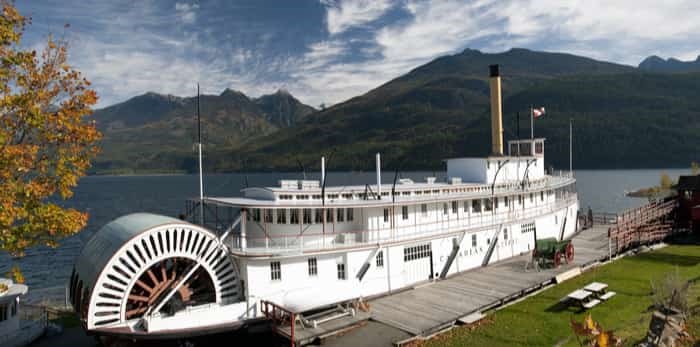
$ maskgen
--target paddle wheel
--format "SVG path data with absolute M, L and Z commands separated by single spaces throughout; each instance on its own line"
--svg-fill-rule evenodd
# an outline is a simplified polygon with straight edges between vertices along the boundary
M 149 214 L 132 214 L 117 219 L 104 226 L 88 241 L 76 262 L 70 284 L 70 297 L 75 309 L 79 314 L 87 331 L 119 327 L 135 327 L 140 320 L 155 317 L 168 317 L 188 308 L 214 304 L 221 305 L 240 301 L 243 296 L 236 266 L 227 249 L 215 235 L 204 228 L 172 218 Z

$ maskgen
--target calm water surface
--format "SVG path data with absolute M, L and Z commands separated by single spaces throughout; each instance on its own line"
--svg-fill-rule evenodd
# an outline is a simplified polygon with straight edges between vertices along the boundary
M 125 214 L 143 211 L 174 216 L 183 212 L 185 199 L 198 196 L 198 181 L 195 175 L 164 175 L 160 176 L 94 176 L 83 178 L 75 191 L 74 197 L 66 205 L 89 212 L 90 216 L 88 227 L 80 233 L 62 241 L 60 247 L 53 249 L 38 247 L 27 252 L 26 256 L 20 259 L 12 259 L 6 254 L 0 254 L 0 274 L 5 274 L 13 264 L 20 264 L 30 288 L 30 298 L 34 300 L 40 297 L 51 297 L 55 302 L 63 299 L 63 285 L 69 278 L 73 263 L 83 245 L 95 231 L 111 220 Z M 683 174 L 688 174 L 690 170 L 668 169 L 651 169 L 647 170 L 614 170 L 576 171 L 577 187 L 582 208 L 590 207 L 595 211 L 615 212 L 642 204 L 646 200 L 625 197 L 625 191 L 658 184 L 661 174 L 666 173 L 674 179 Z M 205 193 L 210 196 L 227 196 L 238 195 L 246 180 L 250 186 L 263 186 L 276 185 L 278 179 L 301 179 L 301 174 L 218 174 L 205 176 Z M 343 185 L 373 183 L 375 179 L 375 172 L 328 173 L 328 185 Z M 403 172 L 402 177 L 422 181 L 424 177 L 436 175 L 439 180 L 444 178 L 445 172 Z M 393 179 L 393 173 L 387 172 L 383 176 L 383 183 L 390 183 Z M 307 179 L 318 179 L 319 173 L 307 175 Z

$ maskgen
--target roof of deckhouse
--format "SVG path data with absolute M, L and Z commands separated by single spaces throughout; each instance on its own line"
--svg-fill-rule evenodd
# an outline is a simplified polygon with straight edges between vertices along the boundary
M 360 198 L 345 199 L 328 197 L 336 194 L 340 197 L 345 193 L 361 194 L 365 192 L 365 185 L 325 187 L 325 202 L 320 199 L 288 200 L 252 197 L 205 197 L 205 203 L 238 207 L 238 206 L 270 208 L 301 207 L 374 207 L 389 206 L 396 203 L 403 204 L 412 204 L 426 202 L 446 201 L 475 198 L 473 197 L 486 198 L 491 196 L 490 184 L 478 183 L 461 183 L 457 184 L 443 183 L 422 183 L 405 183 L 396 185 L 396 193 L 408 191 L 413 192 L 418 191 L 425 192 L 430 190 L 432 194 L 413 194 L 407 195 L 397 194 L 392 201 L 391 194 L 392 184 L 382 184 L 382 194 L 389 193 L 380 199 L 373 198 L 369 191 L 370 198 L 366 199 Z M 256 190 L 261 191 L 274 192 L 278 198 L 280 193 L 295 195 L 321 195 L 321 188 L 292 190 L 276 187 L 243 188 L 244 192 Z M 548 184 L 535 186 L 532 190 L 549 190 L 564 186 L 571 183 L 572 179 L 547 176 Z M 495 190 L 494 197 L 517 194 L 517 182 L 513 182 L 515 188 L 508 190 Z M 467 189 L 469 188 L 480 188 L 477 190 L 452 192 L 452 189 Z M 451 189 L 449 194 L 442 193 L 442 189 Z M 440 194 L 434 194 L 433 190 L 440 190 Z M 374 189 L 377 185 L 368 185 Z M 377 192 L 372 190 L 375 197 Z

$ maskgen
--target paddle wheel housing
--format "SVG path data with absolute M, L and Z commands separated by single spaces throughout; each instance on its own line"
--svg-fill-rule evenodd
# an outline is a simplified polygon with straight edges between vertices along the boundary
M 171 315 L 188 307 L 211 304 L 225 304 L 240 301 L 242 297 L 241 283 L 236 265 L 228 250 L 213 233 L 201 227 L 173 218 L 153 214 L 139 213 L 121 217 L 105 225 L 87 242 L 76 262 L 71 279 L 69 293 L 72 304 L 88 331 L 132 325 L 149 315 Z

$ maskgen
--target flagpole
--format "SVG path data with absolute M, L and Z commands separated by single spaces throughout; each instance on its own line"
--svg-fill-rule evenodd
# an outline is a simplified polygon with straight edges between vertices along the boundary
M 200 224 L 204 226 L 204 218 L 203 195 L 203 180 L 202 157 L 201 129 L 200 103 L 200 93 L 199 82 L 197 85 L 197 120 L 198 142 L 198 153 L 199 175 L 199 180 L 200 214 Z
M 534 108 L 531 104 L 530 110 L 531 122 L 531 139 L 534 139 Z

